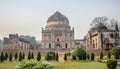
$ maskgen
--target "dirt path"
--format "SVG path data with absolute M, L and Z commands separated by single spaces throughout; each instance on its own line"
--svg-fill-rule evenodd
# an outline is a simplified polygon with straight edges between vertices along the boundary
M 63 60 L 64 55 L 59 55 L 59 62 L 64 63 L 64 58 Z

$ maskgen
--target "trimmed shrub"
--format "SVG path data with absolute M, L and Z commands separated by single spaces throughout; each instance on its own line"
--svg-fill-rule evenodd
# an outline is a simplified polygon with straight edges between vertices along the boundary
M 9 61 L 12 61 L 12 53 L 10 53 L 9 57 Z
M 100 59 L 103 59 L 103 55 L 104 57 L 102 50 L 100 54 Z
M 87 55 L 87 59 L 90 60 L 90 57 L 88 53 Z
M 117 61 L 114 59 L 108 59 L 106 64 L 108 69 L 116 69 L 117 65 Z
M 22 61 L 22 53 L 20 51 L 19 56 L 19 61 Z
M 45 55 L 45 60 L 56 60 L 55 55 L 56 55 L 55 52 L 47 52 L 46 57 Z
M 14 58 L 15 58 L 15 61 L 18 57 L 18 55 L 16 51 Z
M 65 52 L 64 57 L 65 62 L 67 60 L 67 56 Z
M 91 53 L 91 61 L 94 61 L 95 56 L 94 53 Z
M 34 53 L 32 51 L 31 58 L 32 59 L 34 59 Z
M 40 61 L 41 57 L 41 53 L 39 52 L 38 51 L 37 57 L 37 61 Z
M 4 54 L 5 53 L 1 52 L 1 59 L 0 60 L 3 61 L 4 61 Z
M 119 54 L 120 56 L 120 48 L 114 48 L 111 50 L 112 56 L 113 54 L 115 58 L 118 59 L 120 58 Z
M 76 60 L 77 59 L 76 56 L 72 55 L 72 60 Z
M 108 56 L 109 60 L 111 58 L 111 54 L 109 50 L 108 52 Z
M 58 61 L 58 53 L 55 53 L 55 60 Z
M 76 48 L 73 52 L 72 54 L 77 57 L 78 57 L 78 60 L 86 60 L 86 51 L 84 49 L 80 48 Z
M 5 54 L 5 60 L 9 59 L 8 58 L 8 54 L 6 52 Z
M 31 58 L 31 54 L 29 50 L 28 56 L 28 60 L 32 59 Z
M 23 61 L 25 59 L 25 55 L 23 51 L 22 57 Z

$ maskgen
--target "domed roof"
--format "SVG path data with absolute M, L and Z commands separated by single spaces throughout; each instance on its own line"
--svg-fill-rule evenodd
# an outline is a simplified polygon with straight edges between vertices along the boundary
M 47 23 L 54 21 L 65 21 L 65 19 L 68 23 L 69 22 L 66 16 L 63 15 L 58 11 L 56 12 L 51 16 L 48 18 Z

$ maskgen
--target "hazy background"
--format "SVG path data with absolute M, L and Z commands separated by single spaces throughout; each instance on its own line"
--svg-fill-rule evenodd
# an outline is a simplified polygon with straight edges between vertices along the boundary
M 2 38 L 8 36 L 8 34 L 13 33 L 17 33 L 20 35 L 31 35 L 36 37 L 38 39 L 36 40 L 41 40 L 41 28 L 46 26 L 46 22 L 49 17 L 50 16 L 57 11 L 59 11 L 68 18 L 71 26 L 75 28 L 75 39 L 82 39 L 88 31 L 90 27 L 90 24 L 95 17 L 102 16 L 107 16 L 109 19 L 114 18 L 120 21 L 120 0 L 0 0 L 0 39 L 4 39 Z

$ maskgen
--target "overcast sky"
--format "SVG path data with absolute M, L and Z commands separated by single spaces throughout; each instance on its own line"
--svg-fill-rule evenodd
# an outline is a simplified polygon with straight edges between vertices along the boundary
M 95 17 L 102 16 L 107 16 L 109 19 L 114 18 L 120 21 L 120 0 L 0 0 L 0 37 L 1 39 L 4 37 L 8 36 L 8 34 L 17 33 L 20 35 L 29 35 L 34 36 L 38 39 L 36 40 L 41 40 L 41 28 L 44 27 L 45 27 L 47 19 L 53 14 L 57 11 L 61 12 L 64 15 L 68 18 L 71 26 L 75 28 L 75 39 L 80 39 L 84 38 L 84 37 L 87 33 L 90 27 L 90 24 Z

